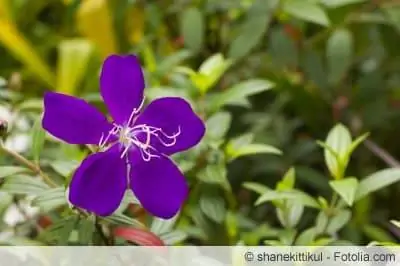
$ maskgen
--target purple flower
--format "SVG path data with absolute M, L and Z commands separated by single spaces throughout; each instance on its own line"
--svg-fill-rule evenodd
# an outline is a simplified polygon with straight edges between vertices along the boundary
M 145 86 L 144 78 L 138 59 L 132 55 L 123 56 L 111 55 L 104 61 L 100 78 L 101 95 L 114 121 L 110 123 L 103 114 L 83 100 L 75 97 L 47 91 L 44 97 L 44 114 L 42 122 L 43 128 L 54 136 L 71 144 L 94 144 L 100 146 L 100 152 L 89 155 L 81 164 L 73 175 L 70 185 L 69 199 L 72 204 L 101 216 L 108 216 L 118 208 L 127 188 L 131 188 L 143 207 L 153 215 L 163 218 L 171 218 L 179 211 L 188 194 L 188 189 L 184 176 L 168 156 L 195 146 L 202 138 L 205 132 L 205 125 L 183 98 L 167 97 L 154 100 L 141 112 L 144 101 L 143 93 Z

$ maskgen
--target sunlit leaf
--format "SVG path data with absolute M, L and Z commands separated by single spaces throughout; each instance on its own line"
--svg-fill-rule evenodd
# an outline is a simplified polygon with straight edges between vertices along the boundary
M 92 49 L 92 45 L 87 40 L 83 39 L 69 39 L 67 40 L 63 40 L 59 45 L 59 52 L 57 80 L 57 91 L 67 94 L 71 94 L 74 95 L 76 91 L 78 85 L 85 73 L 91 55 Z
M 368 195 L 376 191 L 391 185 L 399 181 L 400 181 L 400 169 L 396 168 L 388 168 L 390 169 L 385 169 L 372 174 L 360 181 L 356 195 L 356 200 L 359 200 Z
M 14 24 L 10 21 L 4 18 L 0 18 L 0 40 L 1 44 L 5 46 L 15 57 L 23 63 L 44 82 L 49 86 L 54 87 L 54 76 L 50 69 L 47 65 L 41 58 L 29 42 L 24 37 L 18 30 Z
M 336 193 L 338 193 L 345 202 L 350 206 L 352 206 L 355 199 L 358 187 L 358 180 L 355 178 L 344 178 L 346 179 L 330 181 L 330 186 L 334 189 Z
M 79 30 L 92 42 L 95 44 L 100 51 L 103 57 L 113 54 L 117 52 L 117 48 L 116 35 L 114 30 L 113 23 L 112 14 L 110 9 L 109 2 L 105 0 L 87 0 L 82 2 L 77 13 L 77 22 Z
M 329 133 L 325 142 L 326 146 L 324 151 L 325 161 L 328 168 L 333 177 L 337 179 L 343 178 L 343 174 L 348 162 L 342 160 L 347 157 L 347 153 L 350 147 L 352 142 L 351 135 L 349 131 L 345 126 L 341 124 L 337 124 Z

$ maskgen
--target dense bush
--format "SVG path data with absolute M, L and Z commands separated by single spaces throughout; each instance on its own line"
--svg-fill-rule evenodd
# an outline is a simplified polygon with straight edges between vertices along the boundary
M 135 243 L 139 245 L 181 244 L 218 245 L 302 245 L 367 244 L 373 242 L 396 243 L 400 236 L 395 221 L 400 215 L 398 207 L 400 171 L 396 159 L 400 154 L 397 134 L 400 130 L 399 94 L 400 82 L 400 5 L 398 1 L 336 0 L 202 0 L 194 1 L 172 0 L 161 1 L 99 0 L 2 0 L 0 4 L 0 82 L 0 111 L 2 135 L 0 206 L 2 243 L 14 245 L 32 244 L 57 245 Z M 141 61 L 146 81 L 146 104 L 159 97 L 176 96 L 185 98 L 206 124 L 206 134 L 196 148 L 171 156 L 185 176 L 190 188 L 189 196 L 180 212 L 174 218 L 166 220 L 149 215 L 129 190 L 119 208 L 113 215 L 102 217 L 73 206 L 68 202 L 68 185 L 77 167 L 96 148 L 90 145 L 71 145 L 57 139 L 42 128 L 44 92 L 50 90 L 82 98 L 107 113 L 99 92 L 99 74 L 103 61 L 113 54 L 136 54 Z M 67 122 L 60 117 L 59 126 Z M 113 175 L 108 179 L 112 187 Z

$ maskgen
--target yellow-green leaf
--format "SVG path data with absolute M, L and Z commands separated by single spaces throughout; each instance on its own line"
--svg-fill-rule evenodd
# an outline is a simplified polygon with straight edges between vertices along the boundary
M 59 48 L 58 75 L 57 73 L 57 91 L 68 94 L 74 94 L 76 90 L 77 86 L 81 80 L 86 70 L 89 61 L 93 46 L 87 40 L 81 39 L 69 39 L 71 40 L 66 40 L 60 43 Z
M 9 20 L 5 18 L 0 18 L 0 43 L 8 49 L 11 54 L 23 63 L 44 82 L 48 85 L 52 87 L 54 86 L 54 77 L 46 63 L 42 60 L 33 47 L 24 37 L 18 30 L 16 26 Z
M 91 41 L 95 44 L 101 53 L 103 57 L 105 57 L 112 53 L 116 53 L 117 51 L 116 35 L 113 26 L 111 12 L 107 0 L 86 0 L 81 4 L 77 14 L 77 21 L 79 30 Z

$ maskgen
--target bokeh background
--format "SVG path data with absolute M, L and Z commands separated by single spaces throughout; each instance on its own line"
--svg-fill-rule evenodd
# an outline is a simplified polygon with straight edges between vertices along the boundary
M 98 80 L 102 59 L 111 54 L 135 53 L 140 57 L 146 76 L 148 100 L 167 95 L 177 95 L 188 99 L 207 123 L 207 136 L 199 147 L 175 158 L 191 186 L 191 195 L 180 215 L 173 222 L 165 223 L 150 218 L 133 203 L 128 202 L 127 212 L 115 220 L 102 221 L 104 228 L 109 224 L 126 224 L 135 229 L 142 223 L 166 243 L 222 245 L 293 244 L 327 243 L 331 241 L 347 241 L 357 244 L 366 244 L 372 241 L 397 242 L 400 233 L 389 221 L 400 217 L 400 186 L 394 184 L 357 202 L 350 210 L 340 213 L 329 230 L 319 230 L 317 235 L 303 235 L 303 239 L 296 241 L 301 233 L 325 222 L 318 209 L 302 208 L 292 212 L 293 224 L 286 226 L 276 214 L 277 207 L 269 202 L 254 206 L 258 196 L 245 182 L 252 182 L 274 188 L 291 167 L 295 168 L 297 189 L 315 197 L 330 199 L 332 192 L 328 182 L 331 178 L 324 161 L 323 149 L 317 145 L 316 140 L 324 140 L 332 127 L 341 121 L 356 136 L 370 131 L 369 139 L 357 148 L 351 159 L 346 174 L 361 179 L 378 170 L 399 166 L 400 150 L 399 134 L 400 130 L 400 2 L 393 0 L 171 0 L 160 1 L 119 0 L 0 0 L 0 118 L 9 125 L 3 143 L 7 149 L 18 153 L 33 162 L 34 167 L 28 168 L 6 152 L 0 157 L 0 175 L 2 181 L 0 204 L 2 241 L 6 243 L 25 243 L 29 240 L 48 244 L 93 243 L 97 232 L 91 220 L 78 219 L 65 201 L 64 188 L 72 172 L 88 151 L 85 147 L 74 147 L 59 142 L 40 130 L 43 92 L 52 90 L 81 97 L 105 110 L 100 98 Z M 39 179 L 26 177 L 40 175 L 36 168 L 47 173 L 61 186 L 48 192 Z M 93 232 L 83 241 L 82 231 Z M 130 241 L 143 244 L 132 236 Z

